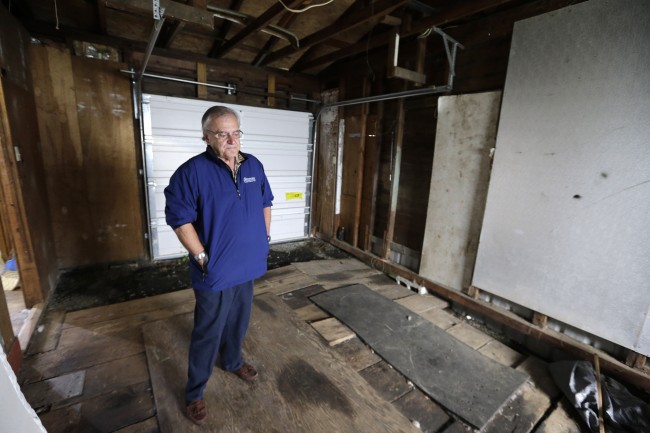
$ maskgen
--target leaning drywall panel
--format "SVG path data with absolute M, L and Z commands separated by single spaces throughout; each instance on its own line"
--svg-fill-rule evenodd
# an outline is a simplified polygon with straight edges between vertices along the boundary
M 224 104 L 238 112 L 244 134 L 241 151 L 255 155 L 263 164 L 274 195 L 271 235 L 273 241 L 300 239 L 307 236 L 310 207 L 312 160 L 313 147 L 311 129 L 312 114 L 308 113 L 228 104 Z M 164 189 L 176 168 L 191 157 L 204 151 L 206 146 L 202 139 L 200 120 L 206 109 L 213 106 L 215 102 L 145 94 L 143 98 L 143 122 L 148 195 L 149 225 L 153 258 L 160 259 L 177 257 L 187 254 L 169 226 L 166 225 L 164 211 L 165 204 Z
M 461 290 L 469 286 L 474 268 L 479 237 L 485 206 L 491 164 L 490 152 L 495 146 L 501 91 L 485 93 L 439 97 L 438 102 L 438 115 L 435 148 L 420 271 L 420 275 L 456 290 Z
M 26 400 L 21 391 L 13 371 L 7 360 L 5 353 L 0 348 L 0 432 L 41 433 L 47 433 L 36 413 Z
M 650 1 L 628 0 L 623 8 L 617 0 L 593 0 L 517 23 L 514 30 L 493 168 L 473 284 L 481 288 L 645 355 L 650 355 L 650 347 L 646 322 L 650 301 L 650 59 L 648 53 L 650 37 Z

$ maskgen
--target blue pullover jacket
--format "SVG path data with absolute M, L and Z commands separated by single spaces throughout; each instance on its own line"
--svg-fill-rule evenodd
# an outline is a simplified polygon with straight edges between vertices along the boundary
M 166 205 L 165 210 L 167 224 L 174 229 L 187 223 L 192 223 L 209 258 L 205 272 L 191 256 L 190 270 L 193 287 L 198 290 L 220 291 L 262 276 L 267 271 L 267 258 L 269 249 L 263 209 L 272 205 L 273 196 L 261 162 L 252 155 L 243 153 L 245 160 L 241 163 L 235 183 L 229 167 L 208 147 L 205 152 L 192 158 L 180 166 L 170 179 L 169 186 L 165 188 Z

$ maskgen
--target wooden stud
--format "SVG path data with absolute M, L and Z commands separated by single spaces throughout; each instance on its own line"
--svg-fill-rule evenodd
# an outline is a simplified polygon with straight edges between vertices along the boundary
M 545 315 L 538 312 L 534 312 L 533 316 L 532 321 L 533 324 L 542 328 L 546 328 L 548 323 L 548 316 Z
M 200 63 L 200 62 L 196 64 L 197 72 L 197 81 L 203 83 L 207 82 L 207 67 L 205 63 Z M 197 85 L 197 97 L 203 99 L 207 99 L 207 86 L 203 85 Z
M 470 286 L 468 289 L 468 294 L 471 298 L 475 299 L 479 299 L 480 293 L 480 289 L 474 286 Z
M 597 389 L 597 402 L 599 425 L 599 433 L 605 433 L 603 411 L 603 402 L 602 389 L 600 368 L 600 364 L 598 356 L 594 354 L 594 366 L 596 375 Z
M 275 97 L 276 89 L 276 78 L 274 74 L 269 74 L 267 78 L 267 93 L 268 91 L 267 103 L 268 107 L 275 107 L 275 103 L 276 99 Z
M 640 369 L 644 368 L 646 363 L 647 357 L 641 354 L 630 350 L 627 355 L 625 363 L 629 366 L 635 368 Z
M 384 243 L 384 251 L 382 257 L 386 260 L 390 255 L 390 246 L 393 240 L 397 208 L 401 167 L 403 139 L 404 133 L 405 112 L 404 105 L 404 99 L 398 99 L 397 133 L 395 135 L 395 148 L 394 165 L 392 168 L 392 172 L 390 196 L 390 205 L 389 218 L 386 235 Z
M 5 295 L 3 289 L 3 293 L 0 296 L 0 331 L 2 339 L 4 351 L 6 353 L 8 353 L 8 349 L 10 348 L 12 343 L 15 338 L 13 331 L 11 320 Z M 2 283 L 0 279 L 0 289 L 2 289 Z

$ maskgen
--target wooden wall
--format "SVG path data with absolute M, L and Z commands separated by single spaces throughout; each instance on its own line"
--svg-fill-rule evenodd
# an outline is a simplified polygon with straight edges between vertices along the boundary
M 52 230 L 54 234 L 57 264 L 62 268 L 98 263 L 144 259 L 145 255 L 144 220 L 144 201 L 140 192 L 139 159 L 134 129 L 131 92 L 129 78 L 118 71 L 125 65 L 112 62 L 71 56 L 67 49 L 36 45 L 32 45 L 31 52 L 39 128 L 41 136 Z
M 49 220 L 48 198 L 46 192 L 42 156 L 35 112 L 34 97 L 31 86 L 28 49 L 29 35 L 9 14 L 4 8 L 0 6 L 0 66 L 3 72 L 0 82 L 0 178 L 2 182 L 1 191 L 0 215 L 7 244 L 14 250 L 20 274 L 26 306 L 31 307 L 45 300 L 56 282 L 58 271 L 54 257 L 54 245 Z

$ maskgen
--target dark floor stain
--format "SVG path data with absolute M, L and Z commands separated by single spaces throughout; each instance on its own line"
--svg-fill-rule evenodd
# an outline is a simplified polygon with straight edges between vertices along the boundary
M 354 411 L 346 395 L 340 390 L 323 374 L 317 371 L 304 360 L 296 358 L 288 363 L 288 364 L 279 375 L 277 379 L 277 385 L 280 392 L 283 397 L 289 404 L 296 405 L 322 406 L 325 405 L 332 409 L 349 417 L 354 416 Z

